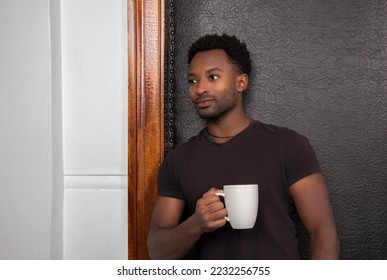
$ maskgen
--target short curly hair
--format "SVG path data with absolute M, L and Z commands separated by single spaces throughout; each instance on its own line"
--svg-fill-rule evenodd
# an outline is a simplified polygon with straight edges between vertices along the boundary
M 246 44 L 242 42 L 234 36 L 230 36 L 225 34 L 220 35 L 214 34 L 208 34 L 201 37 L 194 42 L 191 46 L 188 52 L 188 64 L 190 64 L 192 60 L 196 53 L 209 50 L 216 49 L 221 49 L 225 51 L 230 61 L 235 67 L 238 72 L 249 75 L 251 71 L 251 63 L 250 54 L 247 49 Z

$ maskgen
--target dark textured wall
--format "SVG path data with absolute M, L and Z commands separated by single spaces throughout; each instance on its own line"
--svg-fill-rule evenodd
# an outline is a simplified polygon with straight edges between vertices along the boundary
M 187 61 L 186 52 L 191 43 L 205 33 L 223 33 L 234 34 L 246 43 L 254 61 L 249 90 L 245 94 L 245 109 L 250 116 L 261 121 L 292 128 L 309 138 L 316 152 L 328 184 L 338 228 L 342 259 L 387 259 L 387 79 L 387 6 L 385 1 L 349 0 L 282 1 L 224 0 L 201 1 L 195 0 L 174 0 L 175 124 L 176 145 L 196 134 L 205 124 L 198 118 L 188 96 L 188 85 L 186 81 Z M 308 257 L 304 232 L 301 247 L 302 257 Z

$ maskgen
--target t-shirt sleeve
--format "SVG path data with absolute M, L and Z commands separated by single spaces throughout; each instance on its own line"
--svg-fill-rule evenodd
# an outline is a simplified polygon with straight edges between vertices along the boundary
M 171 153 L 166 156 L 163 161 L 159 169 L 158 176 L 158 195 L 161 196 L 170 197 L 184 200 L 184 196 L 180 189 L 176 174 L 177 170 L 175 169 L 174 162 L 175 157 L 172 151 Z
M 282 142 L 282 158 L 286 177 L 289 187 L 301 179 L 307 176 L 317 172 L 321 172 L 321 169 L 317 159 L 314 151 L 310 143 L 307 138 L 301 135 L 294 131 L 290 130 L 286 130 L 285 134 L 283 135 Z

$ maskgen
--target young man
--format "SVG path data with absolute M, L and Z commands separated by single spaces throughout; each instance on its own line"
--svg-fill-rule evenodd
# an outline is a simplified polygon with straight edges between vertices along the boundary
M 207 127 L 186 143 L 180 145 L 166 157 L 159 170 L 159 195 L 153 211 L 148 238 L 149 256 L 154 259 L 181 259 L 194 248 L 195 258 L 204 259 L 299 259 L 298 244 L 293 212 L 297 211 L 309 235 L 310 243 L 310 258 L 315 259 L 337 259 L 339 248 L 334 219 L 326 185 L 313 150 L 307 139 L 292 130 L 262 123 L 251 119 L 243 112 L 242 95 L 246 89 L 251 68 L 251 60 L 245 44 L 240 42 L 236 37 L 224 35 L 207 35 L 198 39 L 189 49 L 189 94 L 199 115 L 207 121 Z M 215 193 L 227 184 L 259 184 L 259 207 L 257 220 L 253 229 L 243 230 L 233 230 L 224 218 L 227 213 L 223 203 Z M 188 212 L 188 218 L 181 219 L 186 208 Z

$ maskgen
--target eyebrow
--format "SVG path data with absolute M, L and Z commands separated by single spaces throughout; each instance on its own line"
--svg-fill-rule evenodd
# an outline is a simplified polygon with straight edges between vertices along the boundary
M 209 69 L 205 71 L 206 73 L 207 74 L 208 74 L 214 71 L 219 71 L 224 72 L 224 70 L 222 70 L 222 69 L 218 67 L 214 67 L 214 68 Z M 195 76 L 195 74 L 193 73 L 188 73 L 188 76 Z

